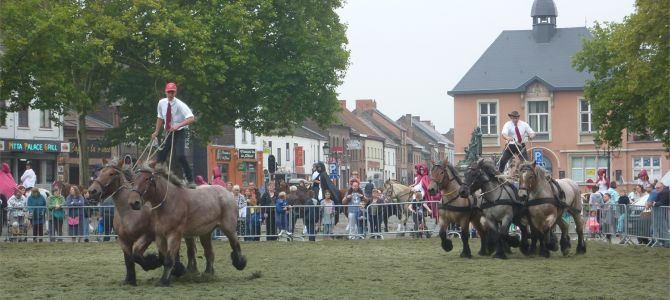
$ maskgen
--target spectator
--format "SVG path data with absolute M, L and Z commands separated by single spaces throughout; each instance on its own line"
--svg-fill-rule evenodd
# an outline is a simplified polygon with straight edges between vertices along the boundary
M 102 224 L 103 241 L 110 241 L 111 230 L 113 227 L 114 216 L 115 210 L 113 197 L 109 197 L 103 201 L 101 205 L 100 216 Z
M 586 222 L 586 226 L 591 234 L 592 238 L 596 236 L 594 235 L 600 233 L 600 225 L 597 219 L 597 211 L 593 210 L 590 211 L 590 216 Z
M 334 202 L 331 198 L 332 196 L 329 190 L 325 190 L 323 194 L 324 198 L 322 202 L 321 201 L 320 222 L 323 226 L 323 234 L 325 235 L 324 239 L 331 239 L 333 234 L 333 229 L 335 217 L 335 211 Z
M 639 205 L 644 206 L 645 202 L 648 197 L 648 195 L 646 191 L 642 185 L 639 184 L 634 186 L 634 190 L 629 194 L 629 197 L 631 205 Z
M 668 227 L 668 221 L 669 215 L 668 210 L 670 210 L 670 188 L 665 186 L 661 181 L 657 182 L 655 187 L 657 194 L 656 200 L 654 201 L 653 208 L 653 225 L 654 223 L 653 233 L 660 245 L 666 247 L 670 246 Z
M 6 163 L 2 163 L 2 168 L 0 174 L 0 228 L 7 224 L 7 213 L 6 209 L 8 205 L 8 199 L 12 197 L 16 188 L 16 182 L 13 177 L 9 165 Z M 2 230 L 0 230 L 0 235 L 2 234 Z
M 52 242 L 57 240 L 62 242 L 62 238 L 60 238 L 63 234 L 62 230 L 65 213 L 64 209 L 61 207 L 64 205 L 65 201 L 64 197 L 61 194 L 60 189 L 54 189 L 52 194 L 47 200 L 47 208 L 49 209 L 51 216 L 51 223 L 49 232 L 50 236 L 50 239 Z
M 261 227 L 262 220 L 263 220 L 261 212 L 259 208 L 257 208 L 258 204 L 258 199 L 256 196 L 257 192 L 255 188 L 250 186 L 245 191 L 246 201 L 248 209 L 248 235 L 252 236 L 248 240 L 256 241 L 260 241 Z
M 223 187 L 228 187 L 222 178 L 222 174 L 221 171 L 219 167 L 214 167 L 213 172 L 213 179 L 212 184 L 215 185 L 219 185 Z
M 282 191 L 278 194 L 278 199 L 275 204 L 275 210 L 277 227 L 279 231 L 280 231 L 278 235 L 280 236 L 285 234 L 290 235 L 287 231 L 288 221 L 288 203 L 286 199 L 286 193 Z
M 247 206 L 246 197 L 240 193 L 240 185 L 236 185 L 232 187 L 233 194 L 233 198 L 238 204 L 238 225 L 237 227 L 238 235 L 243 237 L 247 234 L 246 231 Z
M 651 184 L 647 171 L 644 169 L 642 169 L 638 175 L 637 184 L 641 185 L 644 187 L 646 187 L 646 185 Z
M 359 181 L 352 181 L 352 185 L 343 201 L 343 204 L 348 204 L 348 219 L 349 221 L 346 229 L 348 232 L 350 239 L 353 239 L 356 234 L 362 234 L 363 228 L 358 229 L 358 220 L 360 216 L 360 208 L 361 204 L 365 202 L 365 196 L 359 186 Z
M 84 190 L 83 194 L 84 200 L 84 206 L 83 210 L 84 214 L 82 227 L 83 227 L 84 242 L 89 243 L 89 237 L 91 229 L 91 225 L 90 220 L 92 216 L 93 211 L 92 207 L 98 205 L 93 201 L 91 199 L 88 190 Z
M 197 175 L 195 178 L 195 182 L 196 186 L 207 185 L 208 185 L 207 183 L 201 175 Z
M 261 198 L 262 213 L 265 221 L 266 231 L 266 240 L 277 240 L 276 233 L 277 235 L 276 220 L 274 210 L 273 208 L 278 200 L 278 195 L 275 190 L 275 185 L 273 181 L 270 181 L 266 191 Z
M 28 190 L 30 190 L 35 185 L 36 181 L 36 175 L 34 171 L 32 170 L 30 161 L 26 161 L 26 169 L 21 177 L 22 185 Z
M 27 204 L 27 200 L 24 194 L 21 190 L 17 188 L 14 193 L 14 194 L 8 201 L 8 205 L 9 213 L 12 218 L 13 222 L 17 222 L 18 226 L 22 229 L 25 228 L 25 208 Z
M 610 195 L 612 200 L 610 203 L 613 207 L 618 204 L 618 201 L 620 196 L 618 192 L 616 191 L 617 187 L 617 185 L 616 181 L 611 181 L 611 182 L 607 191 Z
M 646 191 L 649 195 L 647 199 L 646 206 L 648 208 L 653 206 L 653 202 L 655 202 L 657 197 L 658 192 L 656 188 L 655 189 L 656 183 L 652 184 L 649 184 L 645 186 L 645 189 Z
M 354 182 L 358 182 L 360 184 L 359 174 L 358 171 L 354 170 L 355 171 L 352 171 L 349 181 L 349 186 L 352 186 Z
M 379 190 L 374 189 L 371 194 L 372 199 L 371 200 L 371 205 L 368 209 L 369 213 L 369 217 L 368 218 L 370 223 L 371 229 L 371 234 L 377 234 L 381 232 L 380 227 L 383 206 L 379 205 L 384 203 L 381 198 L 381 194 Z M 376 239 L 381 237 L 378 235 L 374 235 L 372 238 Z
M 597 212 L 598 220 L 600 223 L 600 212 L 599 212 L 603 205 L 604 204 L 603 195 L 602 193 L 598 192 L 598 188 L 597 186 L 593 186 L 592 188 L 592 192 L 589 198 L 589 202 L 590 210 L 598 211 Z
M 305 206 L 305 211 L 304 220 L 309 242 L 310 241 L 315 241 L 316 235 L 315 237 L 316 232 L 315 227 L 318 220 L 318 201 L 315 197 L 314 191 L 310 190 L 308 192 L 308 198 L 305 202 L 306 208 Z
M 84 234 L 83 226 L 87 224 L 84 223 L 84 208 L 85 200 L 81 193 L 79 189 L 76 185 L 71 185 L 70 192 L 66 199 L 65 203 L 68 208 L 68 233 L 72 238 L 72 242 L 76 241 L 81 242 Z
M 417 231 L 416 237 L 422 238 L 423 234 L 423 230 L 425 229 L 424 211 L 426 210 L 429 214 L 433 214 L 430 208 L 423 200 L 423 195 L 420 191 L 416 191 L 413 198 L 411 203 L 408 206 L 409 211 L 413 214 L 414 227 L 414 231 Z
M 230 192 L 232 193 L 233 191 L 234 184 L 233 186 L 232 182 L 228 182 L 226 185 L 226 189 Z
M 46 217 L 46 200 L 43 195 L 41 195 L 38 187 L 32 187 L 30 196 L 27 199 L 27 206 L 33 230 L 33 242 L 37 242 L 39 236 L 39 242 L 43 241 L 42 237 L 44 234 L 44 225 Z
M 617 226 L 616 230 L 619 234 L 623 233 L 625 229 L 626 207 L 627 206 L 631 204 L 630 200 L 626 192 L 622 187 L 620 196 L 621 195 L 618 199 L 617 204 L 618 204 L 617 209 L 618 217 L 617 222 Z M 625 241 L 623 240 L 619 243 L 623 244 Z
M 372 179 L 369 179 L 367 184 L 366 185 L 364 189 L 364 191 L 366 198 L 370 199 L 372 196 L 372 192 L 374 188 L 374 184 L 372 183 Z
M 609 188 L 609 179 L 607 175 L 606 176 L 607 170 L 603 168 L 600 169 L 598 169 L 597 174 L 598 177 L 596 181 L 596 185 L 598 186 L 598 192 L 602 193 L 606 192 Z

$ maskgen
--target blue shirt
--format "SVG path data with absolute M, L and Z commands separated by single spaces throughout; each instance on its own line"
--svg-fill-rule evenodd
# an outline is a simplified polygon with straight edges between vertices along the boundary
M 287 200 L 278 199 L 275 204 L 276 214 L 276 215 L 280 216 L 280 215 L 284 214 L 284 208 L 288 205 Z
M 44 197 L 40 194 L 34 197 L 31 193 L 27 200 L 27 206 L 29 211 L 32 215 L 32 220 L 33 224 L 42 224 L 44 223 L 46 208 L 46 201 Z

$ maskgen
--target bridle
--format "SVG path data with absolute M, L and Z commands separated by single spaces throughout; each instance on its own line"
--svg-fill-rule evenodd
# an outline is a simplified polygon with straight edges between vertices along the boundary
M 386 196 L 390 199 L 397 199 L 398 201 L 402 201 L 400 198 L 407 195 L 411 195 L 413 191 L 412 190 L 410 187 L 409 192 L 398 195 L 396 195 L 394 186 L 394 183 L 388 183 L 390 187 L 389 189 L 390 191 L 389 192 L 385 192 L 385 196 Z M 406 200 L 409 201 L 409 199 Z
M 530 185 L 526 183 L 532 181 L 537 182 L 537 176 L 534 171 L 530 168 L 526 167 L 523 167 L 520 171 L 521 175 L 519 179 L 519 190 L 523 190 L 527 192 L 527 193 L 531 190 L 533 190 Z M 529 171 L 530 171 L 531 175 L 526 175 L 524 174 Z
M 499 201 L 502 197 L 504 191 L 513 199 L 513 195 L 504 187 L 510 183 L 506 180 L 502 181 L 498 178 L 498 185 L 494 188 L 488 191 L 484 192 L 482 188 L 482 192 L 478 197 L 484 201 L 495 203 Z M 471 183 L 467 183 L 467 175 L 466 177 L 466 181 L 462 184 L 463 188 L 470 189 L 472 182 L 478 180 L 482 181 L 481 187 L 483 187 L 486 183 L 490 183 L 494 180 L 489 179 L 487 180 L 483 180 L 481 172 L 485 172 L 480 168 L 468 167 L 468 170 L 472 172 L 477 172 L 476 176 L 476 180 L 474 178 Z M 485 196 L 485 195 L 496 191 L 500 189 L 497 199 L 493 201 L 489 201 Z M 487 177 L 491 178 L 491 174 L 487 173 Z
M 448 187 L 451 182 L 457 179 L 455 173 L 454 176 L 450 178 L 449 176 L 449 172 L 448 168 L 444 167 L 443 165 L 435 164 L 432 169 L 430 174 L 434 174 L 434 169 L 438 168 L 442 170 L 443 174 L 442 179 L 439 181 L 440 187 Z M 451 202 L 459 197 L 458 192 L 458 188 L 454 191 L 449 192 L 442 197 L 448 197 L 452 194 L 456 194 L 453 198 L 449 198 L 447 202 Z M 431 181 L 433 179 L 432 175 L 431 177 Z
M 130 192 L 134 192 L 137 193 L 140 197 L 141 201 L 141 205 L 144 205 L 146 200 L 145 201 L 144 196 L 152 185 L 156 191 L 157 193 L 157 189 L 155 177 L 155 173 L 149 170 L 137 170 L 136 173 L 146 173 L 150 174 L 150 177 L 146 180 L 149 180 L 149 183 L 145 185 L 144 191 L 140 191 L 134 187 L 136 185 L 134 185 Z M 163 199 L 159 204 L 154 207 L 151 207 L 152 210 L 156 209 L 162 206 L 165 201 L 167 197 L 167 190 Z
M 103 183 L 96 178 L 92 180 L 92 181 L 100 185 L 101 189 L 102 189 L 100 197 L 104 194 L 107 189 L 114 181 L 113 179 L 110 179 L 108 183 L 105 185 L 101 184 Z M 110 177 L 112 178 L 116 177 L 123 176 L 123 171 L 119 168 L 115 166 L 106 166 L 102 169 L 106 168 L 110 168 L 114 170 L 115 171 L 112 176 L 111 174 Z M 109 196 L 104 198 L 106 198 L 113 197 L 117 192 L 124 188 L 129 188 L 124 184 L 119 184 L 119 187 Z

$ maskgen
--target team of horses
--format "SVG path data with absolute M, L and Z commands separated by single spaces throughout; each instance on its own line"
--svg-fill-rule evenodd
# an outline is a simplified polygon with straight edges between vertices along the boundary
M 199 238 L 206 262 L 205 274 L 213 274 L 214 253 L 212 243 L 212 230 L 221 228 L 230 243 L 232 265 L 242 271 L 246 264 L 236 232 L 238 207 L 231 192 L 218 185 L 206 185 L 193 189 L 187 188 L 180 179 L 165 170 L 146 167 L 135 170 L 133 175 L 121 162 L 110 163 L 103 167 L 88 188 L 91 198 L 99 200 L 113 197 L 115 209 L 113 226 L 123 253 L 126 270 L 125 284 L 136 285 L 135 263 L 147 270 L 163 267 L 163 273 L 155 285 L 168 287 L 172 275 L 179 276 L 187 272 L 197 272 L 195 237 Z M 567 225 L 561 216 L 565 210 L 574 218 L 577 232 L 577 255 L 586 252 L 581 214 L 582 204 L 577 184 L 569 179 L 554 179 L 533 162 L 521 163 L 515 170 L 519 177 L 518 182 L 498 172 L 494 162 L 489 159 L 481 159 L 469 165 L 462 179 L 454 167 L 446 160 L 433 165 L 431 169 L 429 191 L 431 195 L 441 192 L 439 235 L 443 251 L 452 251 L 453 245 L 447 233 L 450 224 L 458 224 L 463 247 L 460 257 L 472 258 L 469 242 L 471 224 L 479 232 L 481 245 L 479 255 L 504 259 L 510 247 L 519 247 L 522 253 L 529 255 L 535 253 L 536 240 L 540 243 L 540 256 L 549 257 L 551 251 L 558 251 L 553 231 L 557 225 L 561 229 L 560 248 L 565 256 L 571 248 Z M 383 219 L 388 232 L 388 217 L 396 214 L 401 226 L 406 226 L 409 215 L 406 203 L 411 201 L 412 188 L 388 179 L 382 189 L 387 203 L 398 203 L 386 207 Z M 292 205 L 302 205 L 310 197 L 308 187 L 301 186 L 289 196 Z M 186 242 L 188 263 L 186 267 L 178 260 L 182 237 Z M 159 255 L 145 255 L 146 248 L 155 240 Z M 520 237 L 509 235 L 512 222 L 520 229 Z M 347 195 L 343 189 L 340 195 Z

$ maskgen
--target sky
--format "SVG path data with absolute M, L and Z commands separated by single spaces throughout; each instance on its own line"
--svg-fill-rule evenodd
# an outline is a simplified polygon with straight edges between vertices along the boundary
M 422 120 L 431 120 L 439 132 L 446 133 L 453 125 L 453 98 L 446 93 L 452 89 L 503 30 L 532 30 L 531 7 L 534 0 L 348 0 L 338 12 L 342 22 L 347 25 L 348 48 L 350 52 L 350 64 L 342 85 L 338 87 L 339 99 L 347 101 L 347 109 L 354 110 L 356 99 L 375 99 L 380 111 L 395 120 L 406 114 L 420 116 Z M 620 22 L 635 11 L 634 0 L 554 0 L 558 12 L 557 27 L 592 27 L 595 22 Z

